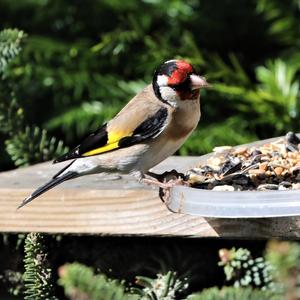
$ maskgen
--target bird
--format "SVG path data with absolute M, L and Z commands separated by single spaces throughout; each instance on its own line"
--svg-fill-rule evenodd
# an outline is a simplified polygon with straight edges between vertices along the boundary
M 135 177 L 140 181 L 146 183 L 159 183 L 150 169 L 177 151 L 196 127 L 200 119 L 201 114 L 200 105 L 200 89 L 210 86 L 204 77 L 200 75 L 188 61 L 181 59 L 173 59 L 164 62 L 156 68 L 153 76 L 152 83 L 148 85 L 128 102 L 115 117 L 90 134 L 77 146 L 70 151 L 55 159 L 53 163 L 59 163 L 65 161 L 71 161 L 54 176 L 50 181 L 38 188 L 30 195 L 22 201 L 18 208 L 22 207 L 42 194 L 65 181 L 92 174 L 107 173 L 129 174 Z

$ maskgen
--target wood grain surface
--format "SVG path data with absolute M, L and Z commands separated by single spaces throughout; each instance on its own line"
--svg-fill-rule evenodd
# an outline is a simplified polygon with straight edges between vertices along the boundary
M 236 219 L 211 219 L 173 213 L 169 211 L 159 198 L 157 189 L 142 185 L 133 178 L 129 177 L 92 175 L 66 182 L 41 196 L 20 210 L 15 210 L 21 201 L 37 187 L 46 181 L 61 168 L 64 164 L 54 165 L 49 162 L 26 168 L 0 173 L 0 232 L 36 232 L 112 235 L 178 236 L 201 237 L 260 238 L 269 238 L 274 237 L 295 239 L 300 237 L 300 217 L 289 218 L 259 219 L 240 220 Z M 192 167 L 200 160 L 196 157 L 171 157 L 157 167 L 154 171 L 159 172 L 174 169 L 184 171 Z

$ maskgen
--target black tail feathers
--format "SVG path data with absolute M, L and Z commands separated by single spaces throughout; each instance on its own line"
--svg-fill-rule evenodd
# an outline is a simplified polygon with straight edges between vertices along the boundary
M 77 173 L 75 172 L 68 172 L 58 177 L 55 177 L 47 183 L 40 187 L 36 190 L 29 196 L 23 200 L 23 202 L 19 205 L 18 209 L 24 206 L 42 194 L 51 189 L 57 185 L 65 181 L 73 178 L 76 177 Z
M 51 178 L 55 179 L 56 178 L 69 168 L 75 161 L 74 159 L 73 161 L 70 161 L 72 162 L 68 164 L 64 167 Z M 52 163 L 56 163 L 55 161 Z

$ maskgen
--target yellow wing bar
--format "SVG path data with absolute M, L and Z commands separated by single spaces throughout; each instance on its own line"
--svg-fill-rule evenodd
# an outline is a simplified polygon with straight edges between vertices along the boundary
M 109 132 L 108 135 L 108 139 L 107 144 L 98 148 L 94 149 L 82 154 L 82 156 L 89 156 L 96 155 L 102 153 L 103 153 L 119 148 L 119 146 L 118 145 L 120 140 L 125 137 L 132 136 L 132 133 L 127 134 L 129 133 L 128 132 L 124 133 L 125 132 Z

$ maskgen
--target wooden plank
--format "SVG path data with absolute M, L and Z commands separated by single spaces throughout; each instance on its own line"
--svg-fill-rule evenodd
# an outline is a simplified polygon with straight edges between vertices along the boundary
M 0 232 L 36 232 L 115 235 L 179 236 L 206 237 L 261 238 L 279 237 L 290 238 L 300 238 L 300 218 L 252 219 L 246 220 L 212 219 L 171 213 L 159 199 L 157 189 L 142 185 L 127 175 L 121 178 L 116 176 L 108 178 L 100 175 L 87 176 L 63 184 L 45 194 L 20 210 L 16 210 L 22 199 L 31 193 L 33 189 L 48 180 L 62 165 L 53 165 L 48 162 L 31 167 L 0 173 Z M 183 171 L 195 165 L 200 159 L 196 157 L 171 157 L 157 167 L 155 171 L 160 172 L 173 169 Z

